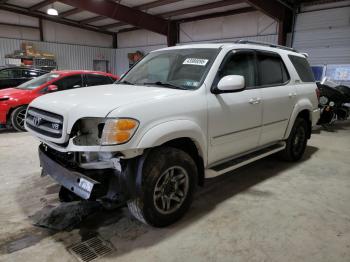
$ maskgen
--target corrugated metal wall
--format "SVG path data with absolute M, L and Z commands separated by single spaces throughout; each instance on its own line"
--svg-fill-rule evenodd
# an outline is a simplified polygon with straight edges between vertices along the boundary
M 59 70 L 60 69 L 66 69 L 70 70 L 79 69 L 93 70 L 93 60 L 108 60 L 110 63 L 110 68 L 113 73 L 117 72 L 116 66 L 115 53 L 115 49 L 108 48 L 92 47 L 79 45 L 65 44 L 43 42 L 33 41 L 29 41 L 34 43 L 37 50 L 50 52 L 55 54 Z M 14 52 L 14 50 L 19 50 L 22 42 L 25 42 L 25 40 L 12 39 L 0 38 L 0 66 L 5 65 L 5 55 L 10 54 Z
M 307 52 L 309 55 L 309 60 L 312 65 L 331 64 L 350 64 L 350 7 L 343 7 L 341 8 L 336 8 L 324 10 L 306 12 L 298 14 L 297 16 L 294 35 L 293 47 L 303 52 Z
M 258 11 L 252 12 L 237 15 L 227 16 L 191 22 L 180 24 L 180 44 L 188 43 L 211 42 L 224 42 L 233 41 L 241 39 L 277 43 L 277 25 L 276 21 L 269 17 Z

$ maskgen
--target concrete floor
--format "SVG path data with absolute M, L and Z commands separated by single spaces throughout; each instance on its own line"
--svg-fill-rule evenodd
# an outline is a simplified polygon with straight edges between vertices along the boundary
M 333 132 L 316 130 L 308 145 L 303 161 L 293 164 L 281 162 L 272 157 L 259 161 L 223 177 L 209 181 L 204 189 L 199 191 L 191 209 L 184 219 L 169 228 L 157 229 L 145 226 L 132 219 L 125 208 L 111 212 L 92 215 L 83 221 L 77 228 L 70 231 L 57 232 L 33 226 L 33 215 L 44 208 L 49 208 L 58 204 L 57 197 L 58 188 L 50 178 L 41 178 L 37 155 L 37 142 L 26 133 L 0 132 L 0 211 L 0 261 L 76 261 L 67 250 L 68 247 L 97 233 L 103 238 L 110 241 L 116 248 L 115 252 L 101 259 L 100 261 L 276 261 L 311 261 L 320 262 L 325 261 L 350 262 L 350 122 L 338 123 Z

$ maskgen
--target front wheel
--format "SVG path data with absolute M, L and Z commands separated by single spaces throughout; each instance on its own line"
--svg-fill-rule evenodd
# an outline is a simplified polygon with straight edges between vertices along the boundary
M 13 128 L 17 131 L 21 132 L 26 131 L 24 127 L 25 117 L 27 106 L 21 106 L 17 108 L 13 110 L 13 111 L 11 114 L 11 124 Z
M 189 208 L 191 204 L 196 183 L 197 172 L 197 168 L 193 160 L 188 154 L 181 150 L 174 148 L 167 147 L 153 150 L 147 157 L 142 172 L 142 191 L 140 196 L 128 202 L 128 207 L 131 213 L 141 222 L 157 227 L 162 227 L 170 225 L 180 219 L 186 212 Z
M 283 159 L 291 162 L 300 160 L 302 157 L 305 151 L 307 143 L 307 130 L 308 132 L 307 122 L 302 118 L 297 118 L 293 126 L 290 134 L 287 140 L 286 141 L 286 148 L 280 154 Z

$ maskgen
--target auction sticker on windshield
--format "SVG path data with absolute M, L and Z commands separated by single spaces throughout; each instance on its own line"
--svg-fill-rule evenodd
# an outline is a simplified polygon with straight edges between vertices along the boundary
M 188 59 L 184 60 L 183 64 L 186 65 L 192 65 L 205 66 L 209 60 L 207 59 L 191 58 L 186 58 Z

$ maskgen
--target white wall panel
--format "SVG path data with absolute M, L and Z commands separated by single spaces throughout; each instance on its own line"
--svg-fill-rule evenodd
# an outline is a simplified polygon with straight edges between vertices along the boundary
M 294 32 L 293 47 L 301 51 L 309 53 L 309 59 L 312 64 L 350 64 L 350 7 L 343 7 L 341 8 L 336 8 L 325 10 L 306 12 L 298 14 Z
M 108 48 L 92 47 L 76 45 L 53 43 L 42 42 L 36 41 L 32 41 L 37 49 L 41 51 L 45 51 L 54 53 L 56 55 L 56 59 L 59 69 L 64 69 L 75 70 L 80 69 L 93 70 L 93 60 L 97 59 L 102 60 L 108 60 L 110 63 L 110 68 L 113 73 L 117 73 L 116 72 L 115 49 Z M 10 39 L 0 38 L 0 66 L 5 65 L 5 55 L 13 53 L 14 50 L 20 49 L 20 45 L 23 40 L 14 39 Z
M 43 27 L 44 37 L 45 41 L 52 42 L 63 43 L 78 44 L 90 46 L 112 47 L 112 36 L 104 34 L 82 29 L 48 21 L 44 20 L 43 23 Z
M 38 27 L 39 23 L 38 24 L 38 19 L 36 18 L 24 15 L 17 14 L 15 13 L 2 10 L 0 10 L 0 23 L 14 24 L 31 26 Z
M 180 43 L 186 43 L 206 41 L 230 41 L 244 38 L 245 39 L 262 41 L 261 38 L 270 42 L 275 42 L 277 33 L 277 22 L 260 12 L 256 11 L 242 14 L 208 19 L 180 24 Z
M 166 44 L 167 42 L 166 36 L 162 35 L 146 30 L 133 30 L 135 31 L 131 31 L 118 34 L 118 48 L 145 46 L 159 45 Z
M 26 28 L 14 26 L 1 25 L 0 28 L 0 37 L 13 38 L 19 39 L 36 40 L 40 40 L 40 34 L 39 30 L 36 29 Z

